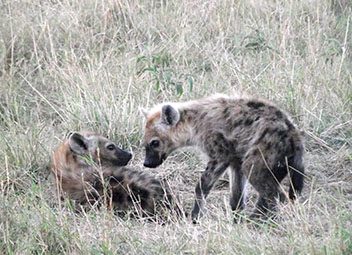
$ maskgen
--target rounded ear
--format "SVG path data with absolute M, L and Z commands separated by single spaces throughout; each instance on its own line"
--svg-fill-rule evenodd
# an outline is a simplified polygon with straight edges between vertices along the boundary
M 70 134 L 68 139 L 69 141 L 70 150 L 77 154 L 82 155 L 87 153 L 88 151 L 88 143 L 86 139 L 81 134 L 74 132 Z
M 172 106 L 170 105 L 164 105 L 162 108 L 161 118 L 163 123 L 174 126 L 175 125 L 179 122 L 180 118 L 180 114 L 178 110 Z
M 66 139 L 70 139 L 68 138 L 75 132 L 71 131 L 68 131 L 65 136 Z

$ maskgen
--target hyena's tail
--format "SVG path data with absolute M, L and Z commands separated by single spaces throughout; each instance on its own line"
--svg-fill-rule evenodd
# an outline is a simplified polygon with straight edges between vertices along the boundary
M 290 168 L 289 172 L 291 185 L 290 186 L 289 193 L 289 197 L 292 201 L 296 199 L 296 194 L 300 194 L 303 188 L 304 184 L 304 169 L 303 158 L 304 150 L 303 146 L 298 146 L 300 147 L 296 148 L 295 155 L 291 158 L 288 161 Z

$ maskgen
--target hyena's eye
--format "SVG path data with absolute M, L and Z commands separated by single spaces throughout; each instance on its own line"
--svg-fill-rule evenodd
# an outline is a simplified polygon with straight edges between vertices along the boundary
M 114 150 L 116 149 L 114 148 L 116 148 L 114 144 L 109 144 L 106 148 L 111 151 Z
M 158 140 L 152 140 L 150 143 L 150 147 L 155 148 L 159 147 L 160 143 L 160 141 Z

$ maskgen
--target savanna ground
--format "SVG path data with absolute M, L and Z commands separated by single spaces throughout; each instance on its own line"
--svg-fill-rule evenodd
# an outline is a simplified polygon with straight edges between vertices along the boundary
M 348 0 L 284 0 L 246 1 L 242 0 L 208 1 L 196 0 L 154 1 L 102 1 L 56 0 L 11 1 L 2 0 L 0 6 L 0 254 L 56 254 L 60 253 L 83 254 L 352 254 L 352 2 Z M 281 204 L 277 222 L 260 224 L 248 222 L 234 225 L 228 203 L 228 189 L 225 175 L 223 185 L 213 190 L 208 200 L 208 212 L 198 225 L 191 225 L 189 218 L 165 225 L 131 219 L 125 221 L 105 210 L 91 211 L 81 216 L 64 207 L 57 206 L 57 198 L 51 195 L 48 174 L 49 157 L 55 147 L 68 131 L 85 129 L 98 131 L 109 136 L 134 152 L 132 166 L 167 179 L 180 198 L 186 211 L 191 209 L 195 184 L 205 164 L 192 150 L 174 153 L 160 168 L 153 170 L 142 168 L 143 152 L 141 145 L 143 120 L 137 108 L 168 100 L 188 100 L 216 93 L 244 93 L 264 97 L 274 101 L 292 115 L 295 122 L 305 131 L 307 175 L 304 192 L 296 204 Z M 253 203 L 253 199 L 248 200 L 249 208 Z

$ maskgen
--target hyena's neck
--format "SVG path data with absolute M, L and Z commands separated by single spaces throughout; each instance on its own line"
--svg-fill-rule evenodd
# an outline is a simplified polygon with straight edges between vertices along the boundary
M 201 104 L 194 101 L 191 101 L 181 104 L 180 104 L 178 108 L 181 115 L 181 120 L 179 126 L 178 124 L 176 135 L 179 134 L 176 139 L 179 141 L 181 146 L 196 146 L 200 145 L 201 141 L 199 139 L 199 134 L 200 130 L 198 130 L 198 123 L 200 120 L 199 115 L 201 115 L 204 110 Z

